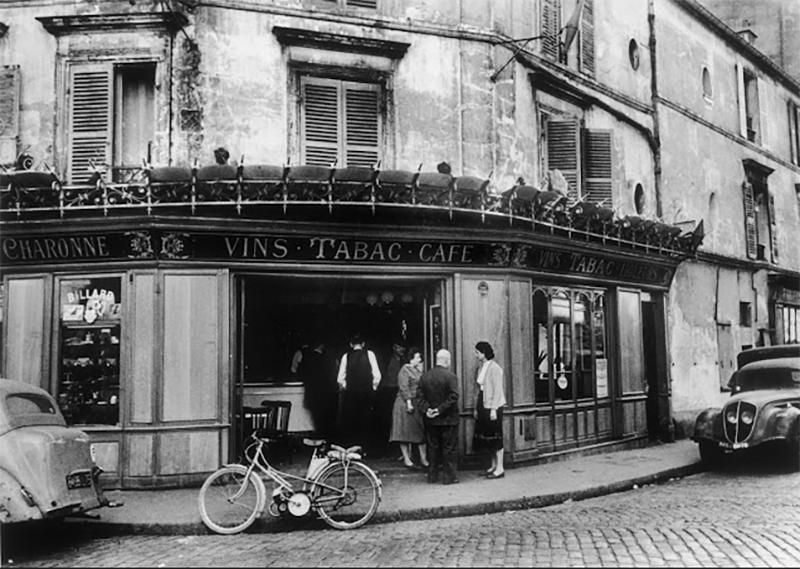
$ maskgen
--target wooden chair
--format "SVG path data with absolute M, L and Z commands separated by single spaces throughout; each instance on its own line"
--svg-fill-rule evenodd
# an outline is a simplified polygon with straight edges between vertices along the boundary
M 263 400 L 260 407 L 244 407 L 244 424 L 245 438 L 257 430 L 262 437 L 268 438 L 274 441 L 270 446 L 271 450 L 280 445 L 287 451 L 289 462 L 292 462 L 293 441 L 288 430 L 290 414 L 292 405 L 290 401 L 281 401 Z

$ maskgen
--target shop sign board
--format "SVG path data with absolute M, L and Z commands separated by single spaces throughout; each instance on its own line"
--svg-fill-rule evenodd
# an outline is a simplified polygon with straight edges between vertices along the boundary
M 372 237 L 344 237 L 302 236 L 294 234 L 278 235 L 164 231 L 150 229 L 118 232 L 16 237 L 8 235 L 0 240 L 0 262 L 3 266 L 54 263 L 123 260 L 194 260 L 227 262 L 278 263 L 309 263 L 382 265 L 503 267 L 582 276 L 660 286 L 669 286 L 675 270 L 675 262 L 659 263 L 644 257 L 622 257 L 611 252 L 583 249 L 563 250 L 544 244 L 433 239 L 396 239 Z

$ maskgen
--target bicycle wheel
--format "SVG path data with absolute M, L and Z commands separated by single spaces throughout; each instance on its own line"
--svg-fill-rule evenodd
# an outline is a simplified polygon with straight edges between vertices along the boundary
M 201 518 L 207 527 L 217 533 L 230 534 L 241 532 L 251 525 L 263 511 L 265 492 L 263 483 L 256 473 L 252 473 L 247 477 L 247 467 L 240 465 L 229 465 L 218 470 L 208 477 L 201 488 L 199 496 L 199 507 Z
M 331 526 L 337 529 L 354 529 L 366 523 L 376 513 L 381 497 L 380 484 L 374 473 L 365 465 L 352 461 L 347 467 L 341 463 L 335 463 L 325 468 L 316 479 L 313 495 L 313 504 L 322 519 Z

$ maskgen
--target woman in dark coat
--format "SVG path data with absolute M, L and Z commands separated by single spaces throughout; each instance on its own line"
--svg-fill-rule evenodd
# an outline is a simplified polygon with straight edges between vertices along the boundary
M 408 352 L 410 359 L 409 363 L 403 366 L 398 374 L 398 393 L 394 403 L 390 441 L 399 443 L 405 466 L 410 469 L 416 469 L 412 459 L 411 445 L 416 444 L 419 449 L 421 464 L 427 468 L 426 440 L 422 416 L 414 404 L 417 388 L 423 367 L 421 351 L 417 348 L 411 348 Z

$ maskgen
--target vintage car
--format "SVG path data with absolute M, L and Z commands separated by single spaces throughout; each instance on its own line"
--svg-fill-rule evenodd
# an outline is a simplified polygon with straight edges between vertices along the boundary
M 13 523 L 31 520 L 58 518 L 91 510 L 108 504 L 99 484 L 100 469 L 94 464 L 88 435 L 79 429 L 68 427 L 52 396 L 42 389 L 22 382 L 0 379 L 0 523 Z
M 800 345 L 783 345 L 745 350 L 737 356 L 737 369 L 729 383 L 733 394 L 722 409 L 707 409 L 697 417 L 692 439 L 698 443 L 701 459 L 710 466 L 720 466 L 728 454 L 742 452 L 768 444 L 781 445 L 788 453 L 787 458 L 794 470 L 800 470 Z

